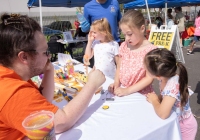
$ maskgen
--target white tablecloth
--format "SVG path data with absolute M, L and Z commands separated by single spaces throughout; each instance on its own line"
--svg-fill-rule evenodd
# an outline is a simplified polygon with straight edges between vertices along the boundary
M 160 119 L 156 114 L 154 110 L 152 105 L 146 101 L 146 97 L 139 93 L 135 93 L 128 96 L 120 97 L 113 97 L 116 99 L 113 101 L 105 101 L 106 94 L 100 94 L 94 95 L 86 111 L 83 115 L 71 129 L 67 131 L 60 134 L 56 135 L 56 140 L 181 140 L 179 128 L 179 123 L 177 119 L 176 115 L 173 111 L 169 118 L 165 120 Z M 105 78 L 107 79 L 103 86 L 104 89 L 107 89 L 108 85 L 113 82 L 110 78 Z M 105 110 L 101 108 L 105 105 L 109 105 L 109 109 Z M 62 108 L 65 103 L 63 102 L 57 105 Z M 80 65 L 75 68 L 81 70 L 82 65 Z M 109 97 L 108 93 L 107 97 Z

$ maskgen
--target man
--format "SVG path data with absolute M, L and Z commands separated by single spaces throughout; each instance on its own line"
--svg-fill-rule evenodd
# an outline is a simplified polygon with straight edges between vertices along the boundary
M 157 16 L 162 18 L 162 21 L 165 21 L 165 14 L 163 10 L 161 9 L 163 8 L 159 8 L 158 14 L 159 15 Z
M 111 27 L 112 34 L 115 40 L 115 41 L 120 42 L 119 36 L 118 33 L 118 22 L 120 21 L 121 17 L 121 15 L 118 1 L 116 0 L 91 0 L 91 1 L 87 3 L 84 7 L 84 16 L 89 23 L 90 24 L 82 23 L 81 22 L 81 27 L 84 32 L 90 31 L 89 30 L 89 28 L 92 22 L 99 19 L 103 18 L 107 18 L 108 21 Z M 84 26 L 85 25 L 87 26 Z
M 97 70 L 92 70 L 89 75 L 87 83 L 79 94 L 62 109 L 59 109 L 51 103 L 53 99 L 54 89 L 54 66 L 49 62 L 50 57 L 46 40 L 38 23 L 32 19 L 26 16 L 17 14 L 8 15 L 7 13 L 1 16 L 0 27 L 0 88 L 1 86 L 0 95 L 0 139 L 15 139 L 15 140 L 24 138 L 26 134 L 25 130 L 22 126 L 22 121 L 33 112 L 38 111 L 45 110 L 53 112 L 55 115 L 54 124 L 56 133 L 60 133 L 71 128 L 84 112 L 86 109 L 94 93 L 105 80 L 104 74 Z M 40 88 L 37 88 L 30 79 L 32 77 L 43 73 L 44 75 Z
M 183 13 L 182 12 L 182 8 L 180 7 L 176 7 L 175 10 L 176 14 L 175 19 L 175 25 L 176 23 L 179 31 L 180 37 L 180 41 L 181 47 L 183 47 L 182 44 L 182 35 L 185 30 L 185 22 L 184 24 L 185 20 L 185 17 Z

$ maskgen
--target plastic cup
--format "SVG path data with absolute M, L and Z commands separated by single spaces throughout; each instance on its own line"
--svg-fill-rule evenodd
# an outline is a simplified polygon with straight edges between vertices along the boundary
M 36 112 L 26 117 L 22 123 L 22 125 L 25 129 L 27 133 L 26 132 L 27 137 L 31 139 L 32 140 L 44 140 L 42 139 L 49 140 L 55 140 L 55 134 L 53 120 L 54 122 L 54 113 L 49 111 L 38 111 L 40 112 Z

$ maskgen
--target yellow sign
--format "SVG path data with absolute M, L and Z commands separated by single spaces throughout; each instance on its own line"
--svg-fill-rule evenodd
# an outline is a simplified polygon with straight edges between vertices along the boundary
M 151 32 L 150 34 L 149 41 L 156 46 L 163 48 L 168 48 L 166 49 L 171 50 L 172 43 L 174 36 L 174 32 L 161 32 L 157 31 L 159 32 L 153 31 L 155 32 Z

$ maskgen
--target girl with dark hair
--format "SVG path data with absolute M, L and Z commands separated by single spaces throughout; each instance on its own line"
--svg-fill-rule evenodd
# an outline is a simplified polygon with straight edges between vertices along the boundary
M 188 50 L 187 55 L 192 55 L 193 53 L 193 49 L 194 45 L 198 40 L 199 42 L 200 36 L 200 9 L 198 13 L 198 14 L 195 20 L 195 28 L 196 26 L 194 34 L 194 38 L 191 44 L 189 49 Z
M 181 133 L 182 137 L 182 140 L 194 140 L 197 132 L 197 124 L 196 120 L 193 115 L 189 104 L 189 95 L 190 95 L 188 91 L 188 78 L 187 71 L 183 64 L 181 62 L 177 62 L 175 57 L 173 53 L 170 51 L 166 49 L 156 49 L 151 51 L 145 56 L 144 63 L 146 71 L 154 78 L 158 80 L 159 80 L 160 92 L 161 93 L 157 96 L 158 95 L 153 92 L 146 95 L 147 99 L 147 101 L 151 103 L 153 106 L 156 113 L 159 117 L 163 119 L 167 119 L 169 117 L 172 110 L 175 111 L 179 120 Z M 177 69 L 179 72 L 179 74 L 177 74 Z

